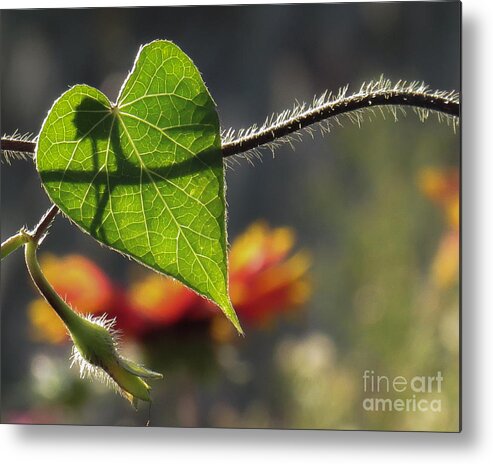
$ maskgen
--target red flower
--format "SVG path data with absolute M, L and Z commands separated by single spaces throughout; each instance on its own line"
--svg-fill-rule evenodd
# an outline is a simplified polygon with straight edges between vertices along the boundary
M 132 283 L 126 294 L 126 313 L 122 316 L 130 323 L 118 324 L 126 333 L 129 329 L 135 336 L 164 327 L 168 327 L 186 318 L 192 309 L 198 306 L 204 306 L 204 299 L 177 281 L 154 273 L 150 273 L 136 282 Z M 117 321 L 121 320 L 119 315 Z
M 457 168 L 451 168 L 445 169 L 441 168 L 427 167 L 420 172 L 418 181 L 421 191 L 433 202 L 442 209 L 446 216 L 449 226 L 457 231 L 459 227 L 459 193 L 460 185 L 459 172 Z
M 306 252 L 299 252 L 290 257 L 295 241 L 295 236 L 293 230 L 286 228 L 280 228 L 270 229 L 265 222 L 258 222 L 253 225 L 233 243 L 230 253 L 230 291 L 233 304 L 240 318 L 248 324 L 259 325 L 270 321 L 279 313 L 301 305 L 306 302 L 312 291 L 306 275 L 310 265 L 310 260 Z
M 126 291 L 116 289 L 105 274 L 92 262 L 80 256 L 73 255 L 63 258 L 47 257 L 43 258 L 43 267 L 48 278 L 58 292 L 70 303 L 81 312 L 106 313 L 111 317 L 116 316 L 118 328 L 128 337 L 141 338 L 152 332 L 192 320 L 211 320 L 214 338 L 221 339 L 220 333 L 229 334 L 234 332 L 230 324 L 213 304 L 174 280 L 151 272 L 131 283 Z M 301 305 L 307 301 L 311 291 L 307 276 L 310 260 L 305 252 L 291 253 L 295 242 L 294 232 L 287 228 L 270 228 L 263 222 L 256 222 L 232 243 L 230 254 L 230 292 L 233 304 L 241 321 L 252 326 L 261 326 L 275 319 L 279 313 Z M 37 300 L 30 305 L 30 315 L 36 338 L 56 343 L 66 339 L 65 330 L 55 314 L 43 300 Z

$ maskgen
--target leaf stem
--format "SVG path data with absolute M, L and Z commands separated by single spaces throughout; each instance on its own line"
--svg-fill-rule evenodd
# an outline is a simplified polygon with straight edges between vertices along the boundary
M 47 211 L 43 216 L 34 229 L 30 234 L 32 236 L 33 240 L 37 242 L 37 243 L 41 242 L 48 230 L 60 210 L 57 206 L 53 204 Z
M 1 245 L 1 258 L 2 260 L 10 254 L 22 246 L 30 241 L 34 241 L 39 244 L 43 239 L 52 223 L 59 211 L 59 208 L 53 204 L 42 217 L 35 228 L 29 232 L 23 228 L 16 234 L 5 240 Z

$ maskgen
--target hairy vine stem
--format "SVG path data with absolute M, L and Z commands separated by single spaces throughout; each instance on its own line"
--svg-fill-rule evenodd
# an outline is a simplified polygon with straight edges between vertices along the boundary
M 58 294 L 47 280 L 42 271 L 37 258 L 37 254 L 38 244 L 33 236 L 25 245 L 25 262 L 30 275 L 33 282 L 40 293 L 50 305 L 65 324 L 69 326 L 80 319 L 80 316 L 72 310 L 67 304 Z
M 276 118 L 267 121 L 260 129 L 252 128 L 235 137 L 233 132 L 223 140 L 222 153 L 225 158 L 267 146 L 292 134 L 329 119 L 377 107 L 410 107 L 425 112 L 434 112 L 458 119 L 460 112 L 460 105 L 458 95 L 454 92 L 429 91 L 425 84 L 398 82 L 394 85 L 389 81 L 382 78 L 380 80 L 364 84 L 358 93 L 346 96 L 347 87 L 340 91 L 336 97 L 323 95 L 304 111 L 304 106 L 299 106 L 292 111 L 282 113 Z M 36 142 L 24 139 L 26 137 L 1 137 L 0 148 L 5 153 L 23 153 L 34 154 L 36 147 Z M 421 117 L 426 117 L 428 113 L 420 113 Z
M 328 119 L 363 110 L 378 107 L 411 107 L 425 113 L 419 113 L 422 118 L 426 118 L 429 111 L 455 118 L 460 116 L 460 105 L 456 93 L 429 92 L 422 84 L 420 88 L 415 82 L 407 86 L 402 86 L 398 83 L 395 87 L 390 86 L 390 81 L 379 81 L 375 83 L 371 83 L 367 85 L 376 87 L 373 91 L 366 92 L 362 89 L 358 93 L 345 97 L 346 89 L 341 90 L 340 95 L 333 98 L 323 96 L 306 110 L 295 108 L 287 117 L 282 114 L 275 119 L 268 121 L 259 129 L 250 130 L 243 136 L 222 144 L 223 157 L 227 157 L 257 149 L 283 139 L 314 124 L 318 124 Z M 381 84 L 385 88 L 378 88 Z
M 334 117 L 338 123 L 338 116 L 346 115 L 359 124 L 362 118 L 361 112 L 386 107 L 392 110 L 395 117 L 397 108 L 412 107 L 422 119 L 426 119 L 431 111 L 441 117 L 452 118 L 455 125 L 460 115 L 460 105 L 458 92 L 430 91 L 424 83 L 414 82 L 409 83 L 400 81 L 394 84 L 389 80 L 382 77 L 378 80 L 363 84 L 359 91 L 348 96 L 346 87 L 340 90 L 335 96 L 324 94 L 307 107 L 303 104 L 268 118 L 262 127 L 254 126 L 246 130 L 241 130 L 237 133 L 231 130 L 223 134 L 222 153 L 224 158 L 248 152 L 254 152 L 263 147 L 274 148 L 282 142 L 292 143 L 290 136 L 299 134 L 303 130 L 311 131 L 312 127 Z M 37 244 L 41 242 L 60 209 L 53 204 L 32 232 L 22 231 L 2 243 L 2 259 L 25 243 L 28 236 Z M 35 154 L 36 142 L 29 139 L 29 135 L 20 135 L 16 132 L 13 136 L 0 138 L 0 148 L 8 159 L 10 155 L 21 158 L 26 154 Z
M 34 154 L 35 150 L 36 144 L 35 142 L 29 141 L 6 138 L 1 138 L 1 150 L 6 152 L 10 152 L 29 153 Z

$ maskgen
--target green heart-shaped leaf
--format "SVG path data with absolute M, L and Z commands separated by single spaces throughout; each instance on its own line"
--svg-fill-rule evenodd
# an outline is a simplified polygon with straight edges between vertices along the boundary
M 75 86 L 62 95 L 54 104 L 43 124 L 37 145 L 36 164 L 45 188 L 50 198 L 68 217 L 102 243 L 131 257 L 157 271 L 176 278 L 200 294 L 214 301 L 241 332 L 241 328 L 229 298 L 228 287 L 223 163 L 218 115 L 213 101 L 197 69 L 189 58 L 175 45 L 166 41 L 155 41 L 141 48 L 132 70 L 122 88 L 116 104 L 111 103 L 103 93 L 86 85 Z

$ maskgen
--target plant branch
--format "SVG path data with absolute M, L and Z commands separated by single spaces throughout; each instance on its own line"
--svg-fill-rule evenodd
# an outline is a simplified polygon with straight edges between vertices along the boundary
M 395 107 L 413 107 L 422 119 L 426 119 L 430 111 L 446 117 L 459 118 L 460 114 L 460 106 L 458 94 L 454 92 L 430 91 L 423 84 L 415 83 L 408 84 L 399 82 L 394 85 L 389 81 L 382 78 L 378 81 L 363 85 L 360 91 L 350 96 L 346 96 L 347 88 L 342 89 L 336 97 L 324 95 L 306 109 L 304 105 L 295 106 L 292 111 L 282 113 L 271 118 L 259 130 L 255 126 L 241 133 L 237 138 L 233 130 L 226 134 L 226 140 L 222 146 L 223 157 L 228 157 L 278 143 L 282 139 L 290 141 L 289 136 L 305 129 L 310 129 L 310 126 L 322 123 L 330 118 L 346 115 L 351 119 L 352 113 L 357 113 L 353 120 L 359 123 L 362 117 L 360 113 L 364 110 L 372 111 L 376 107 L 390 107 L 396 116 Z
M 269 120 L 258 130 L 255 126 L 248 130 L 239 132 L 237 138 L 234 131 L 229 131 L 223 140 L 222 147 L 223 157 L 228 157 L 267 146 L 288 137 L 293 134 L 329 119 L 344 115 L 351 117 L 352 112 L 357 114 L 356 121 L 361 120 L 357 113 L 366 109 L 371 111 L 377 107 L 388 107 L 392 108 L 401 107 L 411 107 L 418 111 L 423 120 L 431 112 L 457 119 L 460 115 L 460 105 L 458 93 L 453 92 L 431 91 L 423 84 L 414 82 L 409 84 L 400 81 L 393 85 L 389 80 L 381 78 L 380 80 L 364 84 L 358 92 L 347 96 L 347 87 L 343 89 L 334 97 L 330 94 L 326 98 L 325 94 L 306 109 L 304 105 L 299 105 L 291 111 L 285 111 L 276 117 Z M 34 154 L 36 146 L 35 142 L 12 137 L 3 137 L 1 141 L 0 148 L 5 153 L 25 153 Z
M 60 297 L 47 280 L 40 267 L 36 254 L 38 248 L 38 244 L 31 235 L 31 239 L 26 242 L 25 249 L 25 259 L 28 270 L 34 284 L 41 294 L 67 326 L 71 326 L 75 321 L 76 323 L 81 317 L 71 309 L 64 300 Z
M 8 138 L 5 137 L 1 139 L 0 146 L 1 150 L 5 152 L 12 152 L 27 153 L 34 154 L 36 145 L 36 143 L 31 141 L 20 140 Z

